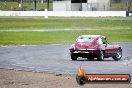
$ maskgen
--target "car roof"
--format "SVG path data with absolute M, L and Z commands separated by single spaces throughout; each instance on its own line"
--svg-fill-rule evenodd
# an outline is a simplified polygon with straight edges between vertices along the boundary
M 87 37 L 98 38 L 102 36 L 100 35 L 82 35 L 79 37 Z

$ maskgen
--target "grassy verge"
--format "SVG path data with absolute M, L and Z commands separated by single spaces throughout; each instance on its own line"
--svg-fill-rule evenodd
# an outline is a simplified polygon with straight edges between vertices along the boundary
M 0 45 L 13 45 L 30 44 L 60 44 L 73 43 L 78 36 L 84 34 L 99 34 L 104 35 L 106 36 L 108 41 L 111 42 L 132 42 L 132 30 L 81 30 L 83 31 L 79 30 L 70 30 L 68 31 L 62 31 L 46 32 L 0 32 Z
M 1 17 L 0 20 L 0 30 L 11 30 L 9 29 L 15 30 L 13 29 L 17 30 L 21 29 L 22 30 L 29 29 L 27 30 L 38 29 L 50 29 L 50 28 L 54 30 L 55 29 L 62 29 L 66 28 L 75 29 L 83 29 L 81 28 L 88 29 L 108 29 L 106 30 L 76 30 L 62 31 L 58 31 L 40 32 L 0 32 L 0 45 L 13 45 L 32 44 L 58 44 L 63 43 L 61 44 L 69 43 L 73 43 L 78 36 L 84 34 L 98 34 L 105 35 L 110 42 L 132 42 L 132 20 L 105 20 L 87 19 L 78 18 L 80 19 L 72 18 L 74 19 L 64 18 L 51 18 L 47 19 L 41 18 L 16 18 L 18 17 L 13 18 L 7 17 L 9 18 L 3 17 Z M 121 29 L 119 30 L 108 30 L 110 29 Z M 130 30 L 127 30 L 128 29 Z
M 132 29 L 132 20 L 100 20 L 80 19 L 82 18 L 78 19 L 67 19 L 69 18 L 60 19 L 50 18 L 52 19 L 36 18 L 6 18 L 2 17 L 4 18 L 0 18 L 0 30 L 18 29 L 51 29 L 49 28 L 53 29 L 57 28 L 55 29 L 62 28 L 60 29 L 67 28 L 72 28 L 77 29 L 86 28 L 84 29 L 91 28 L 95 28 L 102 29 L 100 28 L 106 29 L 104 28 L 108 29 L 112 29 L 116 28 L 123 29 Z

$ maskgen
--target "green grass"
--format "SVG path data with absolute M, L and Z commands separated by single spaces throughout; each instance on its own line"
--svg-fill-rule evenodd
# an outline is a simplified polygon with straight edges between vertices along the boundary
M 17 10 L 17 11 L 22 9 L 19 7 L 19 3 L 17 2 L 0 2 L 0 10 L 8 11 L 13 10 Z M 33 11 L 34 7 L 34 3 L 23 3 L 23 9 L 27 11 L 31 10 L 32 9 Z M 37 10 L 41 10 L 44 9 L 42 10 L 47 9 L 47 3 L 37 3 L 36 6 Z M 53 4 L 51 3 L 49 3 L 49 9 L 52 10 L 53 8 Z
M 33 45 L 36 44 L 66 44 L 73 43 L 78 36 L 84 34 L 99 34 L 104 35 L 106 36 L 108 41 L 111 42 L 132 42 L 132 30 L 81 30 L 83 31 L 79 30 L 70 30 L 68 31 L 62 31 L 46 32 L 0 32 L 0 45 L 14 45 L 33 44 Z
M 123 11 L 127 10 L 127 7 L 125 3 L 112 3 L 111 6 L 111 10 L 114 11 Z M 130 12 L 132 9 L 132 4 L 130 7 Z
M 47 19 L 41 18 L 8 18 L 2 17 L 4 18 L 0 18 L 0 30 L 18 29 L 51 29 L 49 28 L 54 29 L 54 28 L 56 29 L 61 28 L 59 29 L 68 28 L 79 29 L 83 28 L 88 29 L 86 28 L 90 29 L 88 28 L 94 29 L 92 28 L 103 29 L 101 28 L 106 29 L 132 29 L 132 20 L 90 20 L 86 18 L 87 19 L 80 19 L 82 18 L 78 19 L 74 18 L 75 19 L 62 18 L 58 19 L 52 18 Z
M 0 45 L 14 45 L 33 44 L 60 44 L 73 43 L 78 36 L 84 34 L 98 34 L 105 35 L 110 42 L 132 42 L 132 20 L 101 20 L 91 19 L 85 18 L 87 19 L 78 18 L 80 19 L 74 18 L 51 18 L 47 19 L 35 17 L 29 18 L 16 18 L 18 17 L 13 18 L 7 17 L 9 18 L 4 17 L 1 17 L 0 20 L 0 30 L 11 30 L 9 29 L 15 30 L 13 29 L 19 30 L 32 29 L 30 30 L 37 29 L 49 29 L 51 28 L 52 30 L 57 29 L 62 29 L 62 31 L 58 31 L 40 32 L 0 32 Z M 74 29 L 74 30 L 64 31 L 63 29 L 65 28 Z M 77 29 L 90 29 L 88 30 L 76 30 Z M 101 30 L 95 30 L 96 28 Z M 119 29 L 121 30 L 115 30 L 116 29 L 120 28 Z M 111 30 L 112 28 L 113 30 Z M 105 30 L 106 29 L 108 30 Z
M 112 3 L 111 8 L 112 11 L 119 11 L 124 10 L 124 4 L 120 3 Z

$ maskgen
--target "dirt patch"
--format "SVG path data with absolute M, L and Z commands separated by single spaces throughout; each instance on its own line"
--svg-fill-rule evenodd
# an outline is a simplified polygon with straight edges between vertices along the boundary
M 76 83 L 75 76 L 67 75 L 50 74 L 46 73 L 40 73 L 28 72 L 20 71 L 10 70 L 0 69 L 0 88 L 107 88 L 105 87 L 110 88 L 132 88 L 132 84 L 85 84 L 84 86 L 80 86 Z

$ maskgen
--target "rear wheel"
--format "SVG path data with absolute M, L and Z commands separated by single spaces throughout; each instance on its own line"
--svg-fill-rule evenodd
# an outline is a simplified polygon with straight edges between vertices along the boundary
M 104 60 L 104 52 L 102 51 L 100 51 L 98 55 L 97 60 L 100 61 Z
M 77 56 L 75 54 L 71 53 L 71 59 L 73 60 L 77 60 Z
M 122 50 L 120 49 L 119 48 L 117 52 L 113 57 L 113 59 L 116 61 L 120 60 L 122 56 Z

